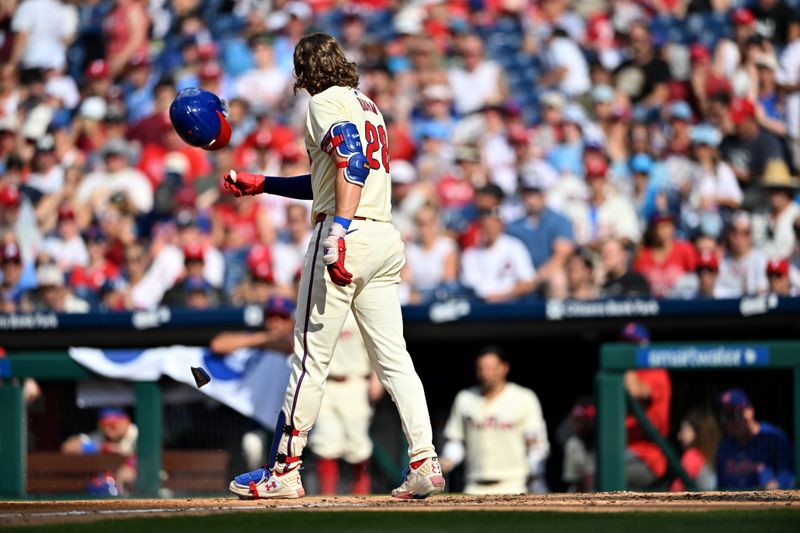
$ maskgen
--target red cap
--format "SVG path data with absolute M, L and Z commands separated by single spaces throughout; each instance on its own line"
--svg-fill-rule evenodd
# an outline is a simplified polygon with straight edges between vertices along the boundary
M 717 255 L 714 253 L 706 251 L 699 256 L 696 268 L 697 270 L 706 269 L 711 270 L 715 272 L 719 270 L 719 261 Z
M 510 126 L 508 130 L 508 136 L 510 144 L 527 144 L 529 140 L 529 134 L 527 129 L 523 125 L 515 124 Z
M 204 261 L 204 249 L 200 244 L 196 243 L 191 243 L 183 247 L 184 260 L 185 262 L 192 261 Z
M 177 207 L 195 207 L 197 196 L 196 192 L 194 188 L 190 186 L 185 186 L 178 191 L 175 197 L 175 202 Z
M 91 62 L 87 67 L 85 73 L 87 78 L 94 80 L 104 79 L 109 78 L 111 74 L 109 65 L 104 59 L 98 59 Z
M 730 116 L 733 123 L 738 126 L 746 119 L 755 117 L 756 109 L 752 101 L 742 98 L 741 98 L 734 101 L 731 105 L 730 112 Z
M 788 275 L 789 271 L 789 263 L 787 259 L 771 259 L 767 264 L 766 271 L 767 275 L 778 275 L 782 277 Z
M 214 42 L 210 41 L 202 42 L 198 47 L 198 56 L 201 61 L 208 61 L 217 58 L 218 54 L 218 47 Z
M 266 281 L 268 283 L 274 283 L 274 277 L 272 263 L 272 257 L 271 250 L 266 246 L 262 244 L 257 244 L 251 248 L 250 252 L 247 259 L 247 263 L 253 278 Z
M 199 71 L 199 78 L 202 80 L 217 80 L 221 77 L 222 71 L 221 66 L 216 62 L 210 62 L 203 64 Z
M 16 187 L 12 186 L 6 186 L 0 190 L 0 205 L 7 207 L 15 207 L 20 205 L 21 201 L 21 197 L 19 191 Z
M 150 65 L 150 59 L 147 53 L 138 52 L 132 55 L 129 60 L 128 66 L 132 68 L 148 66 Z
M 263 130 L 258 130 L 253 138 L 254 146 L 258 149 L 266 149 L 270 147 L 272 140 L 272 136 L 269 131 Z
M 7 261 L 20 261 L 20 251 L 18 246 L 14 243 L 8 243 L 0 249 L 0 261 L 6 262 Z
M 732 18 L 734 25 L 751 25 L 755 22 L 755 18 L 751 11 L 745 8 L 737 8 L 733 13 Z
M 691 46 L 690 51 L 690 57 L 692 62 L 701 63 L 708 63 L 710 60 L 710 54 L 707 48 L 698 43 Z
M 585 163 L 585 174 L 587 178 L 594 177 L 605 177 L 608 170 L 608 166 L 605 160 L 601 158 L 596 157 L 592 157 L 587 159 Z
M 74 220 L 75 216 L 74 210 L 68 205 L 61 205 L 58 209 L 58 220 L 60 221 L 68 219 Z

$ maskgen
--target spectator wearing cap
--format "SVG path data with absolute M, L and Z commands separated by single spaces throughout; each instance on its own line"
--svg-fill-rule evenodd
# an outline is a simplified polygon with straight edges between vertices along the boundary
M 59 163 L 55 150 L 55 142 L 52 135 L 46 135 L 39 138 L 36 142 L 36 148 L 32 165 L 32 171 L 28 178 L 26 185 L 26 189 L 31 190 L 35 203 L 41 196 L 56 193 L 63 186 L 64 180 L 64 169 Z
M 731 216 L 726 235 L 726 251 L 723 259 L 720 264 L 720 269 L 717 292 L 719 298 L 736 298 L 741 296 L 763 294 L 768 290 L 768 282 L 765 274 L 766 270 L 767 258 L 763 251 L 754 247 L 752 235 L 753 227 L 751 215 L 744 211 L 738 211 Z
M 24 0 L 14 12 L 11 24 L 13 35 L 13 46 L 9 62 L 2 68 L 13 72 L 18 66 L 21 70 L 30 69 L 62 69 L 66 64 L 66 50 L 76 34 L 78 22 L 75 7 L 58 0 Z
M 603 84 L 595 86 L 591 91 L 590 96 L 590 107 L 592 120 L 598 124 L 603 132 L 605 137 L 609 136 L 612 122 L 615 118 L 615 108 L 614 104 L 616 96 L 613 88 L 610 85 Z
M 24 270 L 20 249 L 14 241 L 8 241 L 4 243 L 0 242 L 0 311 L 8 313 L 29 312 L 32 308 L 29 292 L 36 286 L 35 278 L 23 276 Z
M 719 259 L 716 252 L 708 251 L 698 253 L 695 271 L 687 274 L 677 280 L 669 294 L 669 298 L 692 299 L 711 299 L 718 298 L 717 281 L 719 273 Z
M 599 298 L 599 290 L 595 281 L 594 264 L 594 256 L 591 250 L 585 247 L 581 247 L 574 250 L 567 260 L 565 265 L 566 275 L 566 290 L 568 299 L 583 300 L 590 300 Z
M 578 45 L 563 28 L 555 27 L 546 41 L 542 57 L 547 70 L 537 81 L 537 85 L 544 88 L 555 88 L 569 97 L 579 97 L 588 91 L 591 87 L 588 64 L 583 53 Z
M 468 249 L 463 253 L 461 278 L 462 284 L 473 291 L 477 297 L 487 303 L 500 303 L 519 299 L 531 293 L 535 286 L 536 272 L 527 250 L 519 240 L 504 233 L 504 224 L 497 208 L 481 211 L 480 218 L 481 240 L 477 246 Z
M 695 43 L 690 48 L 690 59 L 691 71 L 689 80 L 693 105 L 699 112 L 700 116 L 707 116 L 712 95 L 719 93 L 731 95 L 733 91 L 730 80 L 721 73 L 717 65 L 712 64 L 712 59 L 709 51 L 702 43 Z
M 600 248 L 600 264 L 599 268 L 600 288 L 600 294 L 604 297 L 636 297 L 649 296 L 651 292 L 647 279 L 639 273 L 631 270 L 630 263 L 631 254 L 622 239 L 607 239 Z
M 644 243 L 633 264 L 633 269 L 647 278 L 653 295 L 657 297 L 663 297 L 667 296 L 677 281 L 686 273 L 694 272 L 696 265 L 696 254 L 690 243 L 676 238 L 675 233 L 675 216 L 667 212 L 657 212 L 651 217 Z
M 36 273 L 38 285 L 36 296 L 33 306 L 35 310 L 44 311 L 53 311 L 59 313 L 85 313 L 89 311 L 89 305 L 86 301 L 76 297 L 66 285 L 64 273 L 57 265 L 45 263 L 39 266 Z
M 720 151 L 724 160 L 730 164 L 745 193 L 745 206 L 756 206 L 759 202 L 759 197 L 755 188 L 763 175 L 768 161 L 774 159 L 783 159 L 783 150 L 779 140 L 771 133 L 766 131 L 759 125 L 756 114 L 756 106 L 752 101 L 745 99 L 738 99 L 731 104 L 730 115 L 731 120 L 735 127 L 735 132 L 722 140 Z
M 458 225 L 445 225 L 446 229 L 454 230 L 459 232 L 458 242 L 462 250 L 478 245 L 482 237 L 482 232 L 481 213 L 493 210 L 498 211 L 503 216 L 503 203 L 505 199 L 505 195 L 500 187 L 492 183 L 487 183 L 475 191 L 474 201 L 465 214 L 465 218 L 457 221 Z
M 253 348 L 279 351 L 288 356 L 292 350 L 293 339 L 295 304 L 291 298 L 276 295 L 270 297 L 263 302 L 264 322 L 262 330 L 250 332 L 223 332 L 216 335 L 210 343 L 210 348 L 215 354 L 228 355 L 242 348 Z
M 444 127 L 444 131 L 448 132 L 447 137 L 451 136 L 455 123 L 453 119 L 451 107 L 452 105 L 452 92 L 449 85 L 440 83 L 429 85 L 422 90 L 422 103 L 421 116 L 413 120 L 411 133 L 417 145 L 422 142 L 423 135 L 429 128 L 428 124 L 433 123 L 440 127 Z
M 776 75 L 779 67 L 777 59 L 772 51 L 766 51 L 759 54 L 755 61 L 757 73 L 757 103 L 759 108 L 758 119 L 763 128 L 779 137 L 787 135 L 787 124 L 786 119 L 784 97 L 778 86 Z
M 59 267 L 65 272 L 69 272 L 76 267 L 87 267 L 89 260 L 89 254 L 80 232 L 74 209 L 68 204 L 62 204 L 58 209 L 58 224 L 56 234 L 45 238 L 43 245 L 43 250 L 56 259 Z
M 526 215 L 508 225 L 506 232 L 510 235 L 520 239 L 527 249 L 537 273 L 536 284 L 545 288 L 545 292 L 554 298 L 564 298 L 566 289 L 565 268 L 567 260 L 575 249 L 574 236 L 570 220 L 546 206 L 544 185 L 536 175 L 530 175 L 522 179 L 520 189 Z
M 83 98 L 96 97 L 104 98 L 108 96 L 113 83 L 113 77 L 108 63 L 103 59 L 95 59 L 88 63 L 84 72 L 84 77 L 86 82 L 83 88 Z
M 504 75 L 500 66 L 496 62 L 485 59 L 483 43 L 478 35 L 470 35 L 461 40 L 458 52 L 462 60 L 461 64 L 448 72 L 448 78 L 453 97 L 456 112 L 462 116 L 478 111 L 488 105 L 502 102 L 505 98 L 506 91 Z
M 655 210 L 655 206 L 659 198 L 663 193 L 665 187 L 660 185 L 652 176 L 654 165 L 653 159 L 648 155 L 644 153 L 638 153 L 631 158 L 628 164 L 629 169 L 632 179 L 632 197 L 639 219 L 640 225 L 645 226 L 651 213 Z
M 564 212 L 571 220 L 577 244 L 595 247 L 603 240 L 610 238 L 621 238 L 636 244 L 641 238 L 637 214 L 630 200 L 614 191 L 607 179 L 608 167 L 604 158 L 594 157 L 585 161 L 585 178 L 588 190 L 588 198 L 584 201 L 576 199 L 565 206 Z
M 648 108 L 657 108 L 666 102 L 668 95 L 668 83 L 672 77 L 668 64 L 658 56 L 653 45 L 653 38 L 650 32 L 649 25 L 646 21 L 637 21 L 632 24 L 628 33 L 628 44 L 632 58 L 619 65 L 615 72 L 615 85 L 629 95 L 635 104 Z
M 171 250 L 174 254 L 172 261 L 181 265 L 175 267 L 178 271 L 183 270 L 183 276 L 196 275 L 202 277 L 214 288 L 222 288 L 225 275 L 225 259 L 221 251 L 213 245 L 209 236 L 201 230 L 198 218 L 192 211 L 182 210 L 176 218 L 176 224 L 178 232 L 176 246 Z
M 408 287 L 408 303 L 415 304 L 428 303 L 435 298 L 437 290 L 451 288 L 458 281 L 459 262 L 458 249 L 455 241 L 444 233 L 437 209 L 427 204 L 416 211 L 414 219 L 416 230 L 416 238 L 407 244 L 406 251 L 407 262 L 400 276 Z
M 560 141 L 547 155 L 547 160 L 557 172 L 563 175 L 571 175 L 576 176 L 580 175 L 582 170 L 582 157 L 585 146 L 583 132 L 586 118 L 581 107 L 573 103 L 564 107 L 562 112 L 561 137 Z
M 761 185 L 767 190 L 768 204 L 767 212 L 753 216 L 753 237 L 755 246 L 761 248 L 768 258 L 782 258 L 791 256 L 794 252 L 797 240 L 794 229 L 794 224 L 800 215 L 800 206 L 793 200 L 800 188 L 800 179 L 791 176 L 787 166 L 782 159 L 768 161 Z
M 739 208 L 743 200 L 743 193 L 734 173 L 729 164 L 721 160 L 718 148 L 721 138 L 721 132 L 709 124 L 702 124 L 693 126 L 691 136 L 692 145 L 691 158 L 692 164 L 690 182 L 697 184 L 690 191 L 684 205 L 698 218 L 690 227 L 709 228 L 706 224 L 710 223 L 719 228 L 720 217 L 725 217 L 733 211 Z M 713 219 L 706 223 L 707 218 Z
M 693 114 L 691 108 L 687 102 L 683 101 L 677 101 L 670 104 L 667 111 L 667 117 L 669 126 L 667 144 L 664 155 L 665 157 L 676 156 L 686 156 L 689 152 L 691 141 L 691 126 L 693 118 Z
M 625 372 L 623 378 L 625 390 L 632 400 L 640 403 L 650 424 L 665 438 L 669 433 L 670 417 L 670 406 L 672 391 L 669 373 L 663 369 L 638 369 Z M 652 486 L 659 479 L 665 475 L 667 468 L 667 461 L 660 449 L 647 435 L 634 415 L 628 414 L 625 420 L 627 443 L 625 462 L 626 484 L 629 489 L 644 489 Z M 636 344 L 640 346 L 648 346 L 650 339 L 650 333 L 644 325 L 637 323 L 628 323 L 623 329 L 620 336 L 622 341 Z
M 78 202 L 89 205 L 96 211 L 102 211 L 108 204 L 113 195 L 121 192 L 135 213 L 149 213 L 153 207 L 153 189 L 146 176 L 138 170 L 131 167 L 129 163 L 129 145 L 123 141 L 117 140 L 108 143 L 103 149 L 104 168 L 86 176 L 79 186 L 76 192 L 76 198 Z
M 107 259 L 108 239 L 99 227 L 91 226 L 85 231 L 83 236 L 86 244 L 88 255 L 88 262 L 86 266 L 78 266 L 72 269 L 69 276 L 69 285 L 75 290 L 76 294 L 92 303 L 96 302 L 100 294 L 101 288 L 107 283 L 119 283 L 119 267 Z
M 130 58 L 125 67 L 122 88 L 125 104 L 128 111 L 129 122 L 133 123 L 153 112 L 153 90 L 159 78 L 152 67 L 151 59 L 147 53 L 136 52 Z
M 792 444 L 783 430 L 768 422 L 756 420 L 755 409 L 746 393 L 740 389 L 731 389 L 724 392 L 719 399 L 719 419 L 724 434 L 717 451 L 716 466 L 719 490 L 759 490 L 789 489 L 794 487 L 795 469 Z
M 789 3 L 785 0 L 758 0 L 752 3 L 752 12 L 758 33 L 771 42 L 778 48 L 783 48 L 788 43 L 800 36 L 800 14 L 797 9 L 797 5 Z
M 23 203 L 25 200 L 20 190 L 16 185 L 8 185 L 0 186 L 0 245 L 4 244 L 2 237 L 7 234 L 14 235 L 16 239 L 24 238 L 27 234 L 33 244 L 37 243 L 39 239 L 39 234 L 33 210 L 30 206 L 24 207 Z M 31 257 L 33 253 L 25 256 Z M 25 247 L 20 243 L 23 248 Z
M 254 67 L 238 78 L 235 90 L 237 96 L 247 100 L 254 112 L 264 112 L 276 107 L 279 101 L 283 96 L 289 85 L 290 80 L 286 73 L 276 66 L 271 41 L 266 35 L 260 35 L 253 38 L 250 43 L 254 60 Z
M 766 273 L 769 285 L 769 293 L 785 297 L 792 296 L 796 296 L 800 295 L 800 287 L 794 286 L 790 277 L 790 267 L 788 259 L 770 259 L 767 264 Z

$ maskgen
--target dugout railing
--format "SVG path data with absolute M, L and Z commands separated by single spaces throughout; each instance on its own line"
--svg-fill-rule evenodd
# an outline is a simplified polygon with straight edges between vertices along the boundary
M 23 498 L 27 496 L 27 422 L 20 381 L 25 378 L 31 378 L 41 381 L 73 381 L 102 378 L 74 361 L 65 350 L 33 352 L 10 352 L 6 358 L 0 359 L 0 498 Z M 163 433 L 162 392 L 159 382 L 153 381 L 134 381 L 135 395 L 134 420 L 139 429 L 137 445 L 137 474 L 136 497 L 157 497 L 162 486 L 163 452 L 162 438 Z M 378 442 L 374 442 L 373 459 L 375 464 L 387 478 L 397 482 L 404 460 L 395 461 Z M 220 492 L 227 487 L 221 486 Z
M 751 342 L 720 342 L 654 343 L 647 346 L 639 346 L 628 343 L 608 343 L 601 346 L 599 357 L 599 369 L 595 381 L 598 410 L 597 429 L 597 486 L 600 491 L 626 491 L 625 466 L 626 434 L 624 421 L 629 403 L 624 387 L 623 375 L 626 371 L 645 368 L 664 368 L 671 372 L 728 370 L 749 371 L 769 369 L 783 369 L 793 372 L 791 398 L 793 410 L 793 438 L 795 465 L 800 465 L 800 341 L 755 341 Z M 665 451 L 673 471 L 680 475 L 679 465 L 675 465 L 676 458 L 664 439 L 659 442 L 654 434 L 656 442 Z M 639 417 L 643 417 L 642 410 L 630 405 Z

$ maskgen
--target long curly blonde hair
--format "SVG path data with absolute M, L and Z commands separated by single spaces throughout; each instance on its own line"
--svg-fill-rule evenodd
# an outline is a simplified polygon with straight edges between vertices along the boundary
M 332 36 L 324 33 L 313 33 L 303 37 L 296 46 L 293 57 L 295 81 L 293 85 L 295 93 L 301 89 L 306 89 L 312 96 L 319 93 L 332 86 L 340 86 L 357 88 L 359 79 L 356 63 L 347 61 L 342 45 Z

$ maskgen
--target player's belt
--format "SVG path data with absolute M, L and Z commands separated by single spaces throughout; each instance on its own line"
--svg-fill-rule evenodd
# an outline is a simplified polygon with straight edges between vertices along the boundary
M 328 216 L 326 213 L 319 213 L 316 217 L 315 222 L 317 223 L 324 222 Z M 354 216 L 353 219 L 356 220 L 369 220 L 374 221 L 374 219 L 370 219 L 365 217 L 358 216 Z

